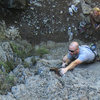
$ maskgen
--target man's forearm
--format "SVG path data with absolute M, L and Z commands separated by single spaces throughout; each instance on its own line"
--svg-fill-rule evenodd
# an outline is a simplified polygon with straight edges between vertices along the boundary
M 74 68 L 78 65 L 82 63 L 80 60 L 76 60 L 74 61 L 68 65 L 65 69 L 66 71 L 70 70 Z
M 74 60 L 73 62 L 68 65 L 65 69 L 67 71 L 72 69 L 78 65 Z
M 62 67 L 66 67 L 69 63 L 70 61 L 68 58 L 66 60 L 64 59 L 63 58 Z

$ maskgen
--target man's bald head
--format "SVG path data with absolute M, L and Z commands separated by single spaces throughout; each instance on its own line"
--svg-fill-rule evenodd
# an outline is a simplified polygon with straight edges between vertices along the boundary
M 71 50 L 75 50 L 79 48 L 79 46 L 78 42 L 73 41 L 69 46 L 70 51 Z

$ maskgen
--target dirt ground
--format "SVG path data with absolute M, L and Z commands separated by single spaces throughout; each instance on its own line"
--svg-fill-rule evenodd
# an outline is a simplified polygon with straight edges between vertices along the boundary
M 68 41 L 68 36 L 67 31 L 68 33 L 68 27 L 73 25 L 78 29 L 79 24 L 82 19 L 80 16 L 80 15 L 82 12 L 81 6 L 80 2 L 77 6 L 78 8 L 78 12 L 73 14 L 75 15 L 74 16 L 70 16 L 68 10 L 69 6 L 72 4 L 72 0 L 65 0 L 61 1 L 57 0 L 56 1 L 50 0 L 52 1 L 41 1 L 36 3 L 39 5 L 37 5 L 34 3 L 30 3 L 30 5 L 27 9 L 23 10 L 9 9 L 2 8 L 0 11 L 1 12 L 0 19 L 5 21 L 7 25 L 7 27 L 14 25 L 14 26 L 19 27 L 20 33 L 20 34 L 24 40 L 25 39 L 28 40 L 30 43 L 35 44 L 42 42 L 40 41 L 45 41 L 52 40 L 58 42 L 63 42 Z M 74 36 L 74 38 L 82 40 L 85 42 L 94 42 L 99 40 L 100 39 L 99 34 L 99 32 L 95 32 L 91 27 L 89 29 L 85 30 L 85 32 L 81 34 L 77 31 L 73 30 Z M 90 7 L 94 7 L 95 5 L 100 6 L 99 0 L 89 0 L 91 1 L 90 5 L 92 6 Z M 33 0 L 29 0 L 31 1 Z M 92 32 L 92 36 L 91 34 Z

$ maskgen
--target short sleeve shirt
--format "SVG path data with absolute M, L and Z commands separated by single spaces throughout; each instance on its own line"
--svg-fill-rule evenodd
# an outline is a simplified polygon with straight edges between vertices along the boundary
M 72 54 L 68 53 L 68 58 L 71 60 L 79 59 L 80 61 L 89 63 L 90 62 L 94 60 L 95 56 L 95 55 L 92 50 L 91 50 L 89 46 L 85 45 L 81 45 L 83 46 L 79 46 L 79 54 L 75 55 L 70 55 Z

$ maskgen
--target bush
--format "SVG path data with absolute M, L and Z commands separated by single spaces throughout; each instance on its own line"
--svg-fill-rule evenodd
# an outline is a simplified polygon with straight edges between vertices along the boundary
M 36 54 L 40 56 L 41 58 L 44 54 L 48 54 L 49 53 L 48 49 L 44 48 L 40 48 L 36 50 Z
M 23 62 L 23 64 L 25 68 L 29 68 L 30 67 L 28 63 L 27 62 Z
M 0 94 L 7 94 L 7 92 L 11 90 L 11 88 L 16 82 L 15 77 L 13 76 L 8 75 L 10 74 L 5 73 L 0 70 Z
M 14 53 L 16 53 L 18 57 L 21 57 L 19 58 L 24 59 L 26 55 L 26 53 L 23 47 L 22 49 L 21 46 L 17 45 L 14 43 L 10 43 L 12 49 Z
M 4 62 L 0 61 L 0 67 L 2 70 L 2 67 L 4 67 L 5 72 L 9 72 L 10 71 L 10 67 L 5 63 L 7 62 Z
M 34 48 L 30 47 L 30 44 L 29 47 L 27 43 L 26 47 L 24 43 L 23 45 L 13 43 L 11 42 L 10 44 L 12 49 L 15 54 L 17 54 L 17 56 L 21 58 L 23 60 L 28 56 L 33 56 L 35 52 Z
M 0 68 L 4 67 L 5 72 L 7 72 L 7 73 L 14 69 L 16 66 L 17 65 L 16 62 L 15 62 L 12 60 L 4 62 L 0 61 Z

